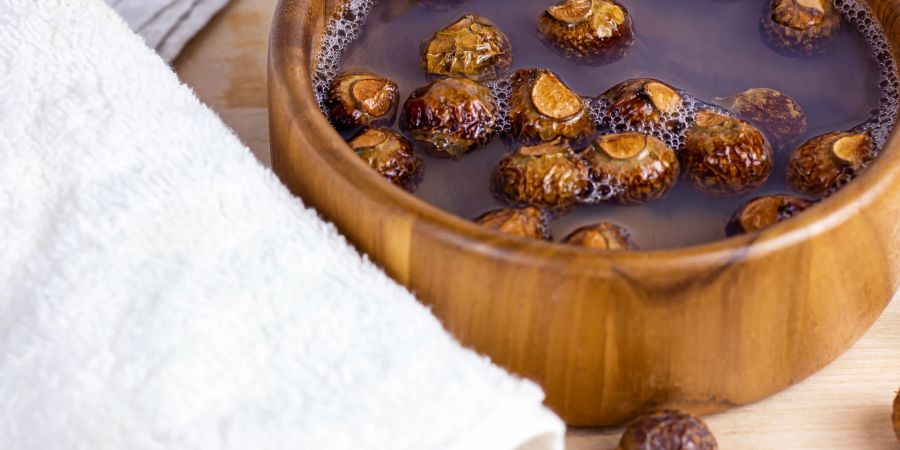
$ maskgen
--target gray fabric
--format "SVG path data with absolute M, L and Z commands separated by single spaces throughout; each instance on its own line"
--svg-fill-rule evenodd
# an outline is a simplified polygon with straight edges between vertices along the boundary
M 130 26 L 144 38 L 146 44 L 157 51 L 167 63 L 173 61 L 192 38 L 227 4 L 229 0 L 104 0 L 109 4 L 128 22 Z

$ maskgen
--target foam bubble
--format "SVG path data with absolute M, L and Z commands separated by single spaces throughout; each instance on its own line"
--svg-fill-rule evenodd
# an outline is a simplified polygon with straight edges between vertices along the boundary
M 614 111 L 610 112 L 609 106 L 604 100 L 599 98 L 594 100 L 591 105 L 591 115 L 600 133 L 640 132 L 657 137 L 665 142 L 670 148 L 679 149 L 683 147 L 686 132 L 694 122 L 697 113 L 701 110 L 712 110 L 723 114 L 730 115 L 727 111 L 717 106 L 703 102 L 684 91 L 678 90 L 679 94 L 682 98 L 682 103 L 677 112 L 672 114 L 662 114 L 659 120 L 634 124 Z
M 321 110 L 327 114 L 327 108 L 325 108 L 325 101 L 331 82 L 339 72 L 340 60 L 346 51 L 349 45 L 361 35 L 368 14 L 375 5 L 378 0 L 349 0 L 341 3 L 335 10 L 334 14 L 330 19 L 323 37 L 316 63 L 316 69 L 313 75 L 312 82 L 315 96 Z
M 510 78 L 495 80 L 484 84 L 490 89 L 494 102 L 498 109 L 499 113 L 499 119 L 497 124 L 497 128 L 500 133 L 507 133 L 511 131 L 511 122 L 508 117 L 509 103 L 512 91 L 512 84 Z
M 842 13 L 847 21 L 856 28 L 868 43 L 879 66 L 881 79 L 879 84 L 883 93 L 879 107 L 871 112 L 869 120 L 859 126 L 860 129 L 867 130 L 872 134 L 876 147 L 881 148 L 885 143 L 896 122 L 900 95 L 900 81 L 898 81 L 898 68 L 892 56 L 891 47 L 881 26 L 878 21 L 873 19 L 873 13 L 867 4 L 854 0 L 835 0 L 834 4 Z

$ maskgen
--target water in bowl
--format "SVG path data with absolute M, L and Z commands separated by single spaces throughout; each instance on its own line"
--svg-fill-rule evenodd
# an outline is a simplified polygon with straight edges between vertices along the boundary
M 791 57 L 772 50 L 762 39 L 759 24 L 762 8 L 761 1 L 683 0 L 620 0 L 633 16 L 636 39 L 625 57 L 608 65 L 590 66 L 560 56 L 538 38 L 537 18 L 552 2 L 545 0 L 472 0 L 447 10 L 436 11 L 422 6 L 418 0 L 352 0 L 345 8 L 345 14 L 329 25 L 314 82 L 320 99 L 333 74 L 345 69 L 364 68 L 384 75 L 399 83 L 402 98 L 429 81 L 421 68 L 419 46 L 431 34 L 464 14 L 477 14 L 492 21 L 509 36 L 513 47 L 513 69 L 527 67 L 549 67 L 582 96 L 595 97 L 623 80 L 648 77 L 662 80 L 706 102 L 754 87 L 775 88 L 794 98 L 804 108 L 809 122 L 805 138 L 863 125 L 872 131 L 877 144 L 882 145 L 895 120 L 898 94 L 897 73 L 886 39 L 865 5 L 848 0 L 837 0 L 835 4 L 844 14 L 845 25 L 829 51 L 814 57 Z M 700 194 L 684 178 L 664 200 L 638 206 L 604 204 L 579 206 L 552 222 L 553 235 L 560 239 L 582 225 L 608 221 L 628 228 L 642 249 L 676 248 L 725 238 L 725 225 L 733 212 L 750 198 L 772 193 L 790 193 L 784 179 L 788 152 L 776 152 L 776 168 L 765 187 L 741 197 L 721 198 Z M 507 206 L 491 194 L 490 174 L 501 157 L 510 150 L 498 137 L 490 145 L 457 160 L 426 157 L 426 174 L 415 195 L 430 203 L 469 220 L 494 209 Z

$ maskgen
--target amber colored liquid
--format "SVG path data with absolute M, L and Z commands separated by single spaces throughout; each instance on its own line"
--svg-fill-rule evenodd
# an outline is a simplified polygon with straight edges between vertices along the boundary
M 411 0 L 381 0 L 370 13 L 364 34 L 352 44 L 342 60 L 342 68 L 364 68 L 386 75 L 399 83 L 403 97 L 428 81 L 420 68 L 419 44 L 433 32 L 468 12 L 490 19 L 509 36 L 513 44 L 514 68 L 538 66 L 552 69 L 571 87 L 584 96 L 596 96 L 615 84 L 631 78 L 650 77 L 663 80 L 707 102 L 753 87 L 775 88 L 795 98 L 808 115 L 808 137 L 832 131 L 847 129 L 866 121 L 881 99 L 879 67 L 866 41 L 855 28 L 846 23 L 833 48 L 824 55 L 799 59 L 776 53 L 764 44 L 758 27 L 763 4 L 759 1 L 724 2 L 713 0 L 621 0 L 633 16 L 636 38 L 626 57 L 606 66 L 586 66 L 557 55 L 540 41 L 536 30 L 537 19 L 550 0 L 474 0 L 448 11 L 430 11 Z M 726 222 L 735 210 L 748 199 L 764 194 L 790 192 L 785 183 L 786 152 L 776 155 L 777 167 L 766 186 L 744 197 L 720 198 L 699 194 L 684 177 L 665 200 L 638 206 L 598 205 L 578 207 L 551 223 L 555 238 L 560 239 L 579 226 L 604 221 L 627 227 L 643 249 L 673 248 L 724 239 Z M 492 196 L 489 184 L 492 169 L 508 149 L 498 137 L 488 146 L 457 160 L 439 159 L 426 156 L 426 174 L 415 195 L 434 205 L 468 219 L 507 205 Z

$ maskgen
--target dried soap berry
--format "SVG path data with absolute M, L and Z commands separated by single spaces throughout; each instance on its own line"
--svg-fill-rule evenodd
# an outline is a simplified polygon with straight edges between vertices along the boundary
M 839 12 L 834 6 L 831 0 L 767 0 L 760 24 L 765 41 L 777 51 L 791 55 L 801 55 L 808 56 L 821 53 L 827 50 L 841 27 L 842 18 Z
M 512 65 L 512 51 L 511 44 L 507 36 L 488 20 L 474 15 L 466 15 L 433 35 L 422 45 L 422 64 L 426 73 L 435 76 L 466 77 L 478 81 L 493 79 L 503 74 Z
M 375 170 L 390 182 L 412 192 L 420 181 L 424 164 L 421 156 L 414 152 L 412 144 L 398 133 L 387 129 L 371 128 L 362 132 L 350 140 L 349 144 L 354 151 Z
M 338 130 L 348 131 L 367 126 L 390 125 L 394 120 L 399 99 L 399 90 L 397 84 L 389 79 L 371 72 L 359 71 L 351 71 L 336 76 L 331 85 L 326 101 L 326 106 L 333 124 Z
M 504 200 L 514 205 L 529 205 L 558 210 L 566 209 L 574 205 L 579 197 L 585 194 L 589 186 L 587 167 L 569 145 L 564 142 L 557 141 L 528 147 L 523 147 L 501 159 L 492 176 L 492 186 L 495 193 Z
M 494 135 L 497 119 L 497 109 L 487 88 L 471 80 L 459 78 L 438 80 L 413 92 L 404 104 L 400 120 L 401 128 L 410 135 L 425 148 L 440 156 L 457 157 L 486 145 Z
M 594 185 L 593 197 L 587 201 L 607 200 L 612 199 L 624 204 L 638 204 L 661 199 L 676 185 L 680 170 L 676 153 L 658 138 L 646 134 L 633 132 L 633 133 L 610 134 L 602 136 L 593 142 L 590 148 L 581 155 L 588 163 L 591 179 Z
M 608 114 L 620 117 L 632 125 L 637 125 L 655 123 L 661 123 L 665 116 L 679 113 L 683 108 L 683 98 L 674 87 L 660 81 L 647 78 L 626 81 L 613 87 L 601 95 L 601 99 L 605 102 Z
M 632 20 L 626 8 L 616 1 L 606 0 L 564 0 L 546 9 L 542 14 L 538 23 L 538 28 L 541 38 L 559 53 L 566 57 L 570 57 L 588 64 L 607 64 L 623 57 L 634 40 Z
M 511 124 L 510 138 L 523 145 L 530 145 L 562 139 L 570 141 L 575 148 L 586 143 L 594 131 L 594 127 L 587 102 L 563 83 L 556 75 L 546 69 L 522 69 L 513 74 L 509 116 Z
M 443 10 L 447 10 L 461 5 L 467 3 L 468 0 L 420 0 L 421 4 L 430 9 L 439 11 Z
M 900 394 L 899 392 L 894 401 L 893 408 L 893 427 L 898 441 L 900 441 Z
M 800 146 L 791 155 L 788 164 L 788 185 L 798 192 L 813 196 L 823 196 L 832 193 L 850 181 L 874 158 L 876 153 L 873 141 L 868 132 L 834 132 L 813 138 Z
M 766 88 L 753 88 L 722 100 L 723 105 L 737 116 L 753 124 L 759 128 L 776 148 L 783 148 L 792 144 L 801 136 L 807 132 L 807 116 L 794 99 L 777 90 Z
M 760 231 L 793 217 L 811 207 L 815 203 L 803 198 L 791 195 L 769 195 L 752 199 L 734 213 L 726 228 L 726 235 L 731 236 Z
M 663 410 L 639 418 L 628 427 L 624 433 L 618 446 L 618 450 L 714 450 L 718 448 L 716 440 L 704 422 L 699 419 L 679 411 L 669 410 Z
M 578 229 L 565 238 L 563 242 L 572 245 L 600 250 L 615 251 L 638 250 L 639 248 L 632 238 L 631 233 L 625 228 L 609 223 L 601 223 L 593 225 L 587 226 Z
M 726 196 L 741 195 L 757 189 L 767 181 L 773 169 L 773 150 L 760 131 L 744 121 L 707 110 L 698 112 L 695 122 L 685 135 L 685 148 L 683 153 L 685 170 L 696 187 L 706 193 Z
M 550 240 L 551 237 L 546 214 L 538 208 L 532 207 L 526 207 L 520 209 L 510 208 L 493 211 L 486 214 L 476 219 L 476 223 L 491 229 L 507 234 L 520 237 L 541 240 Z

